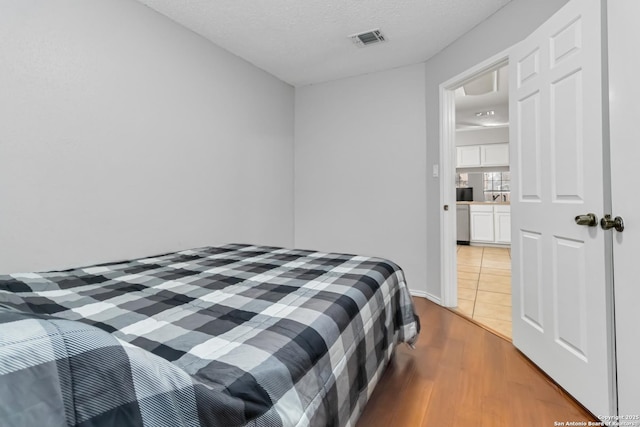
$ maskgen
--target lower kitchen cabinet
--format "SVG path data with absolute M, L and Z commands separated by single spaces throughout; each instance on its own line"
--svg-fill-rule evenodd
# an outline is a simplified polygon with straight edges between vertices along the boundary
M 470 238 L 471 242 L 494 242 L 494 221 L 493 206 L 489 205 L 470 205 L 470 229 L 471 233 Z
M 509 244 L 511 240 L 510 231 L 510 205 L 472 204 L 470 207 L 470 242 L 487 243 Z
M 510 206 L 506 205 L 497 205 L 493 207 L 494 209 L 494 237 L 496 243 L 503 243 L 510 244 L 511 240 L 511 231 L 510 210 Z

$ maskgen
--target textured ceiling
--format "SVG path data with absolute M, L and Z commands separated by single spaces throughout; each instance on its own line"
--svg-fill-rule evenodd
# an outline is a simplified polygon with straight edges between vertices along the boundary
M 290 84 L 298 86 L 383 70 L 424 61 L 432 56 L 510 1 L 506 0 L 257 0 L 138 0 L 148 6 Z M 380 27 L 388 42 L 364 47 L 355 46 L 347 36 Z

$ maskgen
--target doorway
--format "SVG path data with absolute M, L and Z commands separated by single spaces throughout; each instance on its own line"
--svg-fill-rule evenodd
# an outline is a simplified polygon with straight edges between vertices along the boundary
M 494 332 L 508 339 L 512 338 L 511 305 L 510 211 L 509 126 L 508 64 L 495 69 L 486 71 L 455 90 L 456 128 L 456 181 L 457 247 L 456 252 L 458 299 L 455 311 L 474 320 Z
M 488 329 L 508 339 L 512 336 L 511 315 L 510 198 L 508 64 L 505 55 L 494 58 L 443 85 L 443 93 L 453 105 L 448 106 L 456 113 L 442 124 L 444 135 L 446 126 L 450 137 L 442 139 L 441 153 L 449 153 L 451 162 L 443 162 L 443 193 L 455 192 L 452 201 L 456 207 L 456 222 L 453 233 L 444 235 L 443 239 L 457 242 L 443 253 L 443 259 L 449 257 L 450 279 L 443 282 L 443 293 L 445 305 L 464 316 L 472 319 Z

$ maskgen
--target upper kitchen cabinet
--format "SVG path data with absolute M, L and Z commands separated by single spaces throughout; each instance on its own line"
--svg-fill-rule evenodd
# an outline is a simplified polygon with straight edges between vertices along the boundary
M 495 168 L 492 170 L 502 170 L 509 167 L 509 126 L 504 126 L 480 127 L 476 126 L 475 128 L 457 129 L 456 134 L 457 168 Z M 460 112 L 460 118 L 465 118 L 463 123 L 480 124 L 474 122 L 483 119 L 477 117 L 473 114 L 465 116 L 465 111 L 460 111 L 456 110 L 456 120 Z M 502 109 L 496 109 L 495 114 L 492 119 L 500 116 Z M 504 121 L 508 118 L 505 116 L 500 120 Z
M 481 167 L 481 151 L 479 145 L 473 145 L 471 146 L 465 146 L 457 147 L 457 167 Z
M 509 166 L 509 143 L 498 143 L 496 144 L 470 145 L 466 146 L 460 146 L 456 147 L 457 153 L 457 168 L 484 167 Z
M 509 166 L 509 143 L 499 143 L 501 144 L 480 145 L 481 159 L 481 166 Z

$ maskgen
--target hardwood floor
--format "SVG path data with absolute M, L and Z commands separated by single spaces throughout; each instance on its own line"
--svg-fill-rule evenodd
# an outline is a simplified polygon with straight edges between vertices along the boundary
M 598 421 L 572 400 L 533 365 L 507 341 L 460 316 L 423 298 L 414 298 L 416 310 L 421 320 L 422 330 L 414 351 L 404 344 L 397 348 L 395 356 L 377 386 L 356 427 L 392 426 L 397 427 L 430 426 L 443 427 L 449 426 L 462 427 L 470 426 L 491 427 L 511 426 L 526 427 L 554 426 L 554 421 Z

